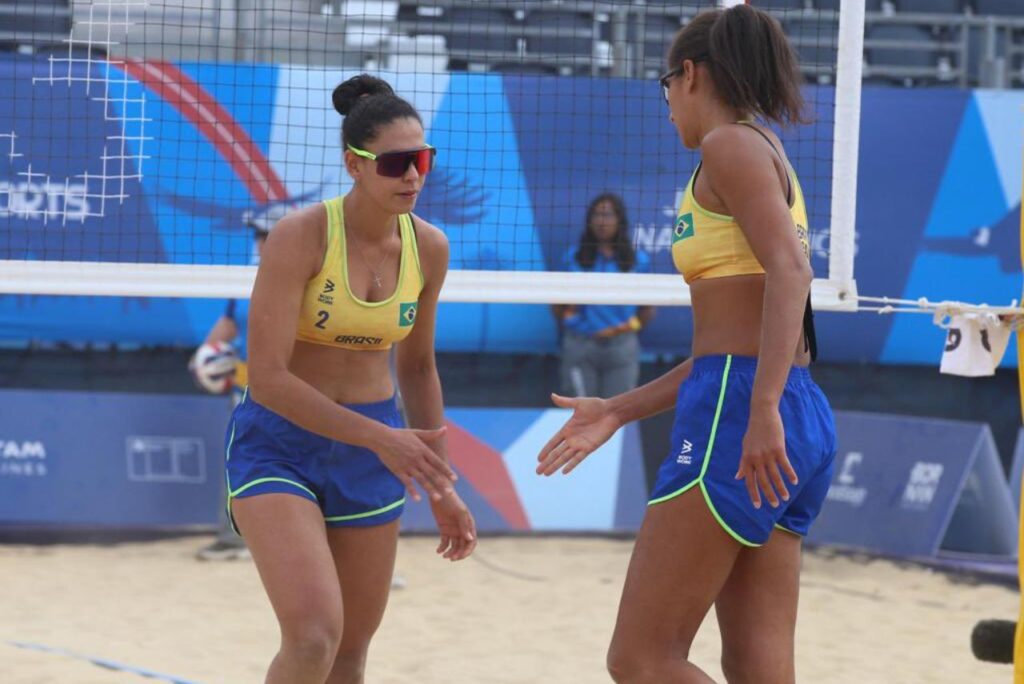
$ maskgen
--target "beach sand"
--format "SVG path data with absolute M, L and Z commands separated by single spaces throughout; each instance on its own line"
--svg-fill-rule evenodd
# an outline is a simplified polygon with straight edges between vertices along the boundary
M 154 681 L 64 655 L 17 648 L 9 642 L 32 643 L 178 677 L 180 681 L 208 684 L 260 683 L 279 639 L 276 624 L 251 561 L 197 563 L 192 555 L 208 538 L 190 537 L 153 542 L 97 545 L 0 545 L 0 655 L 0 684 L 107 684 Z M 385 619 L 370 651 L 367 684 L 487 683 L 510 684 L 610 682 L 603 665 L 632 542 L 617 539 L 501 537 L 482 539 L 477 558 L 453 564 L 435 557 L 432 537 L 402 537 L 397 568 L 409 586 L 393 592 Z M 797 640 L 797 681 L 817 684 L 1004 683 L 1011 680 L 1011 667 L 977 662 L 970 653 L 969 636 L 976 620 L 990 618 L 1016 619 L 1019 594 L 1004 586 L 964 581 L 921 567 L 810 550 L 805 556 Z M 721 681 L 718 634 L 712 611 L 698 635 L 691 656 L 715 681 Z

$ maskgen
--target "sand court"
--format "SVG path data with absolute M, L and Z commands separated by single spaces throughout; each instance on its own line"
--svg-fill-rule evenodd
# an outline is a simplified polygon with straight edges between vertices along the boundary
M 0 553 L 4 599 L 0 604 L 0 681 L 4 684 L 124 684 L 149 681 L 140 674 L 102 668 L 83 659 L 15 647 L 8 642 L 30 643 L 103 659 L 138 670 L 169 675 L 189 684 L 228 684 L 260 682 L 278 641 L 277 627 L 252 562 L 198 563 L 191 555 L 206 538 L 196 537 L 110 545 L 1 546 Z M 402 537 L 398 565 L 409 586 L 393 592 L 385 620 L 371 650 L 367 681 L 374 684 L 533 684 L 541 682 L 588 684 L 610 681 L 602 665 L 632 544 L 629 540 L 597 538 L 483 538 L 478 557 L 455 565 L 433 557 L 433 537 Z M 797 672 L 799 682 L 845 684 L 923 682 L 934 684 L 1004 684 L 1011 676 L 1010 667 L 976 662 L 969 650 L 969 633 L 977 619 L 1016 617 L 1018 593 L 1004 586 L 969 582 L 924 568 L 813 551 L 805 554 L 798 632 Z M 694 644 L 693 659 L 720 682 L 718 630 L 711 614 Z

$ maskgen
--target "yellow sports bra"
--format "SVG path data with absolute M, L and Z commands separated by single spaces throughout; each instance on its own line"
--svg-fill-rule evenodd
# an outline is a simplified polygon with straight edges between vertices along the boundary
M 708 211 L 699 205 L 694 196 L 694 189 L 701 167 L 699 163 L 684 193 L 672 235 L 672 254 L 674 265 L 688 283 L 701 279 L 765 273 L 752 250 L 737 221 L 732 217 Z M 798 179 L 790 166 L 782 159 L 788 171 L 789 184 L 787 199 L 797 235 L 808 258 L 810 254 L 806 205 Z M 770 139 L 755 126 L 740 122 L 760 134 L 782 158 Z
M 307 283 L 303 296 L 297 334 L 299 340 L 359 351 L 386 350 L 409 334 L 415 322 L 419 297 L 424 281 L 418 255 L 415 231 L 411 215 L 399 215 L 401 246 L 399 271 L 396 289 L 390 297 L 380 302 L 366 302 L 355 297 L 349 286 L 342 196 L 323 202 L 327 215 L 327 243 L 321 271 Z

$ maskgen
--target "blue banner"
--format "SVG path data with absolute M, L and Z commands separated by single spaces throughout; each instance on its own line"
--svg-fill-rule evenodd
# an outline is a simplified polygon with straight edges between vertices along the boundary
M 0 258 L 247 264 L 255 257 L 245 215 L 337 195 L 351 186 L 337 155 L 338 118 L 329 101 L 330 89 L 351 72 L 262 65 L 75 62 L 56 75 L 46 60 L 18 55 L 0 57 L 0 80 L 12 85 L 0 108 Z M 623 196 L 636 246 L 650 256 L 655 271 L 671 272 L 670 232 L 679 197 L 699 159 L 681 146 L 655 84 L 644 80 L 446 73 L 429 75 L 385 74 L 422 112 L 428 139 L 440 149 L 438 167 L 425 187 L 416 211 L 450 235 L 452 269 L 558 269 L 582 230 L 588 201 L 606 189 Z M 855 274 L 862 294 L 1007 303 L 1019 292 L 1020 149 L 1022 92 L 868 88 L 863 91 Z M 11 340 L 197 345 L 224 307 L 222 302 L 198 301 L 0 296 L 0 338 Z M 823 313 L 817 317 L 822 360 L 935 364 L 944 336 L 924 317 L 855 316 Z M 555 352 L 557 331 L 546 306 L 451 304 L 441 306 L 437 348 L 450 351 Z M 831 184 L 831 86 L 808 86 L 814 124 L 781 133 L 808 197 L 813 264 L 819 276 L 827 273 Z M 693 331 L 689 311 L 663 308 L 641 337 L 645 352 L 685 353 Z
M 223 397 L 180 396 L 0 390 L 0 523 L 73 527 L 164 528 L 216 524 L 222 501 L 224 433 L 230 410 L 230 401 Z
M 223 448 L 231 401 L 222 397 L 0 390 L 0 524 L 62 527 L 165 528 L 216 525 L 223 500 Z M 988 427 L 980 424 L 847 412 L 837 413 L 839 452 L 827 502 L 808 539 L 814 543 L 857 547 L 902 556 L 934 556 L 940 549 L 1007 556 L 1015 553 L 1017 518 Z M 539 477 L 535 472 L 537 453 L 570 415 L 562 409 L 477 408 L 447 408 L 449 458 L 460 478 L 456 486 L 484 532 L 576 531 L 631 532 L 638 530 L 646 510 L 648 488 L 644 476 L 644 461 L 661 462 L 668 440 L 669 423 L 660 423 L 662 431 L 643 431 L 635 423 L 619 431 L 569 476 Z M 409 502 L 402 529 L 429 531 L 435 527 L 428 505 Z
M 986 424 L 852 412 L 836 412 L 838 448 L 832 485 L 828 493 L 826 503 L 807 540 L 813 543 L 857 547 L 898 556 L 935 556 L 940 549 L 1011 557 L 1016 551 L 1016 516 L 991 434 Z

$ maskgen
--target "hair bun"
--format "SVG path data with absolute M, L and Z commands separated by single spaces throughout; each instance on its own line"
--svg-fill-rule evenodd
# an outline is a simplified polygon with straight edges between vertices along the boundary
M 346 116 L 350 113 L 360 99 L 366 96 L 385 95 L 395 95 L 394 90 L 387 82 L 379 78 L 364 73 L 353 77 L 339 84 L 333 91 L 332 98 L 334 107 L 341 115 Z

